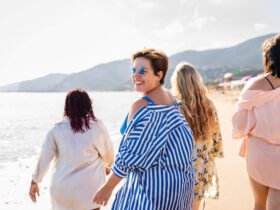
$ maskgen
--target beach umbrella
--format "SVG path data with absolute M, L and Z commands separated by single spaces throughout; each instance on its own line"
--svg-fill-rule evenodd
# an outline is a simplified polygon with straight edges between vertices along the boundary
M 224 74 L 224 79 L 229 79 L 233 77 L 233 74 L 229 72 Z
M 244 77 L 240 80 L 244 81 L 248 81 L 252 78 L 254 77 L 250 75 L 249 75 Z

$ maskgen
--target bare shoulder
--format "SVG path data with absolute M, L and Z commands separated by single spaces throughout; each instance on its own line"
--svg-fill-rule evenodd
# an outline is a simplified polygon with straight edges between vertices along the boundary
M 134 117 L 135 113 L 143 107 L 148 105 L 148 102 L 146 100 L 142 99 L 137 99 L 139 100 L 135 100 L 132 104 L 130 108 L 130 110 L 128 120 L 129 121 Z
M 254 78 L 250 79 L 246 85 L 245 84 L 244 90 L 262 90 L 267 91 L 271 90 L 271 86 L 268 81 L 263 77 L 265 76 L 258 76 Z

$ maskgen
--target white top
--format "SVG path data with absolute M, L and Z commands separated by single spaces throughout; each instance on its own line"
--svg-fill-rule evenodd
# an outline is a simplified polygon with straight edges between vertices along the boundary
M 109 166 L 113 163 L 114 156 L 113 145 L 107 130 L 101 120 L 93 121 L 90 122 L 90 129 L 83 133 L 73 133 L 71 128 L 69 119 L 66 118 L 60 122 L 56 123 L 48 133 L 42 148 L 36 168 L 33 175 L 33 181 L 38 183 L 41 182 L 49 167 L 52 160 L 55 159 L 51 184 L 50 189 L 53 210 L 87 210 L 101 207 L 92 202 L 93 197 L 102 184 L 105 182 L 105 164 Z

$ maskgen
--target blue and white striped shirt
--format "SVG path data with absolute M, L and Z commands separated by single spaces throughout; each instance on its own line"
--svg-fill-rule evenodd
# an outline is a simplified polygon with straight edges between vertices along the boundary
M 127 177 L 126 181 L 124 185 L 117 194 L 112 209 L 121 210 L 191 210 L 192 205 L 194 176 L 193 157 L 193 151 L 194 145 L 192 133 L 187 123 L 179 110 L 179 104 L 176 102 L 170 105 L 159 105 L 151 103 L 137 111 L 124 133 L 114 165 L 112 168 L 113 173 L 122 178 Z

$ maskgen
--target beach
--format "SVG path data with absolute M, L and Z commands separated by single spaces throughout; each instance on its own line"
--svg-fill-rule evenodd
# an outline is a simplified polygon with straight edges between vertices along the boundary
M 217 109 L 220 122 L 221 129 L 223 141 L 224 151 L 224 157 L 215 159 L 216 164 L 219 178 L 220 188 L 220 198 L 216 200 L 212 199 L 205 199 L 205 206 L 204 210 L 251 210 L 253 207 L 253 195 L 250 188 L 250 185 L 246 169 L 246 160 L 238 155 L 240 146 L 242 140 L 232 139 L 232 126 L 231 119 L 236 109 L 236 104 L 240 91 L 235 90 L 233 91 L 226 91 L 223 93 L 220 91 L 210 91 L 209 94 L 210 97 L 213 101 Z M 112 196 L 109 203 L 109 206 L 103 209 L 109 210 L 109 207 L 112 202 L 113 198 Z M 203 208 L 203 203 L 202 201 L 200 210 L 204 209 Z
M 246 160 L 238 155 L 241 142 L 241 140 L 234 140 L 231 135 L 232 129 L 231 119 L 234 113 L 236 108 L 236 104 L 239 93 L 238 91 L 229 91 L 224 94 L 219 93 L 215 92 L 211 92 L 210 96 L 213 100 L 218 110 L 218 114 L 220 122 L 223 140 L 224 148 L 224 158 L 216 158 L 216 164 L 218 172 L 220 184 L 220 197 L 218 200 L 206 199 L 206 203 L 205 210 L 251 210 L 253 207 L 253 195 L 250 188 L 250 185 L 246 169 Z
M 3 116 L 6 120 L 9 116 L 4 114 L 5 109 L 13 110 L 13 104 L 22 103 L 22 100 L 26 98 L 25 104 L 36 101 L 34 97 L 44 105 L 45 98 L 52 101 L 53 107 L 50 112 L 49 106 L 42 107 L 36 112 L 36 116 L 30 116 L 34 111 L 38 104 L 34 104 L 30 109 L 30 103 L 27 108 L 20 108 L 25 112 L 16 120 L 12 120 L 17 118 L 16 114 L 12 115 L 8 125 L 0 128 L 6 131 L 6 136 L 2 136 L 2 147 L 6 148 L 7 154 L 3 153 L 0 171 L 0 183 L 2 187 L 0 191 L 1 200 L 0 207 L 1 210 L 14 210 L 19 209 L 34 210 L 38 209 L 43 210 L 50 210 L 50 199 L 48 189 L 50 178 L 50 170 L 44 181 L 40 184 L 41 194 L 37 203 L 33 204 L 29 198 L 28 194 L 28 190 L 32 172 L 38 155 L 40 146 L 43 141 L 47 129 L 61 112 L 64 96 L 64 94 L 48 94 L 47 97 L 41 94 L 39 95 L 16 95 L 18 99 L 9 95 L 1 95 L 7 101 L 13 99 L 13 103 L 1 107 L 3 111 Z M 246 168 L 245 159 L 238 156 L 241 140 L 233 140 L 231 136 L 231 128 L 232 130 L 231 118 L 234 113 L 239 92 L 237 91 L 229 91 L 224 93 L 211 91 L 210 96 L 216 105 L 221 126 L 224 148 L 225 158 L 216 158 L 216 163 L 219 177 L 220 187 L 220 198 L 217 200 L 206 199 L 205 210 L 248 210 L 252 209 L 253 203 L 253 196 L 249 184 Z M 93 93 L 95 106 L 95 110 L 108 126 L 116 151 L 121 136 L 117 132 L 128 109 L 130 101 L 138 96 L 133 93 Z M 119 106 L 119 112 L 113 115 L 114 110 L 111 112 L 105 111 L 110 109 L 109 103 L 97 104 L 101 101 L 108 100 L 116 97 L 122 102 Z M 101 209 L 109 210 L 114 198 L 114 195 L 121 186 L 119 185 L 112 196 L 107 206 Z M 46 122 L 41 122 L 41 120 L 50 116 L 52 117 Z M 25 126 L 23 131 L 16 131 Z M 48 110 L 45 114 L 42 110 Z M 12 147 L 10 142 L 14 142 Z

